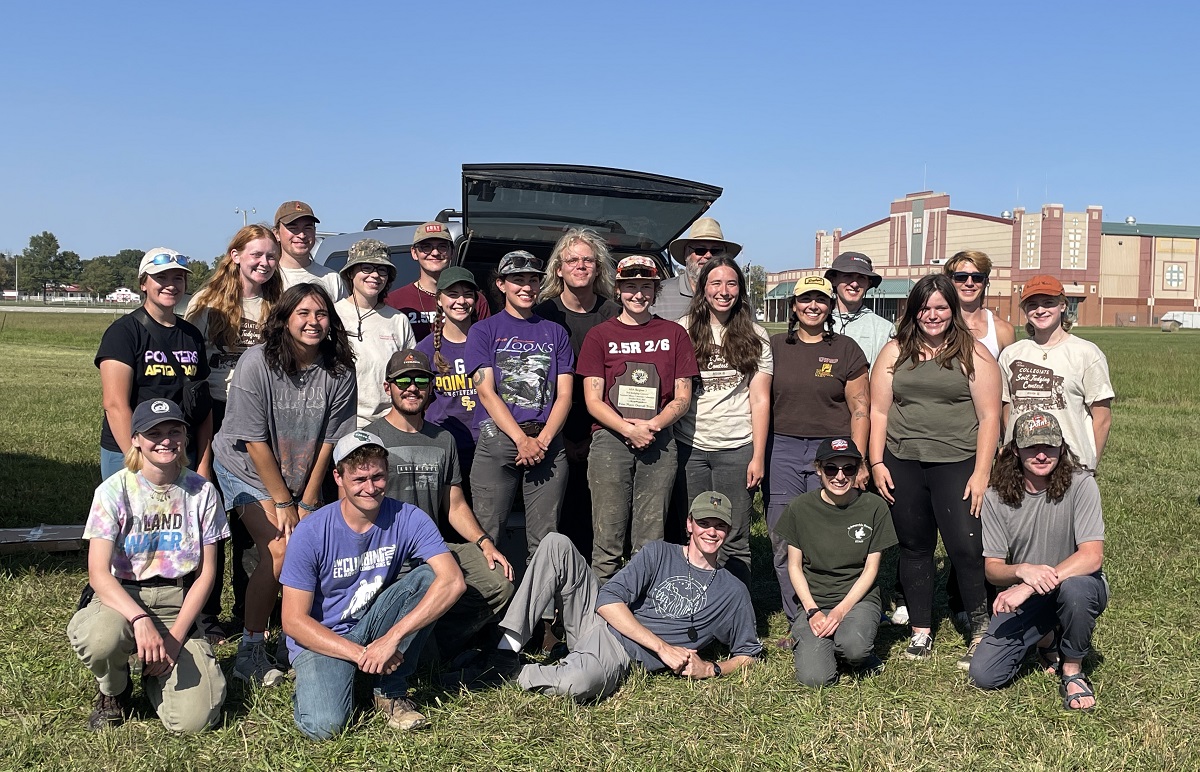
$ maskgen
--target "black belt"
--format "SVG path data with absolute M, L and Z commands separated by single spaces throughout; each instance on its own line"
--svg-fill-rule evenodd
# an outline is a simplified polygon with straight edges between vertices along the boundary
M 518 423 L 519 427 L 526 436 L 535 438 L 540 435 L 545 426 L 545 422 L 531 421 L 526 421 Z
M 193 572 L 183 576 L 174 578 L 159 577 L 151 577 L 143 580 L 121 579 L 119 581 L 123 586 L 142 587 L 155 587 L 174 586 L 184 588 L 190 587 L 194 582 L 195 578 Z

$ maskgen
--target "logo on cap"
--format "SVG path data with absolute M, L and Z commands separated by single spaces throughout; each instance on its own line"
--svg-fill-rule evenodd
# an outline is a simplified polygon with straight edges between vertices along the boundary
M 157 400 L 152 403 L 150 408 L 154 413 L 159 414 L 165 413 L 170 410 L 170 406 L 168 402 L 164 400 Z
M 426 233 L 436 233 L 441 232 L 445 229 L 439 224 L 427 224 L 424 229 Z
M 721 506 L 723 503 L 723 498 L 716 496 L 710 496 L 709 501 L 710 504 L 716 506 Z
M 355 431 L 353 436 L 357 440 L 365 442 L 370 440 L 371 436 L 367 433 L 363 431 Z
M 841 439 L 834 439 L 831 444 L 831 448 L 836 451 L 843 451 L 848 449 L 848 444 L 845 440 Z

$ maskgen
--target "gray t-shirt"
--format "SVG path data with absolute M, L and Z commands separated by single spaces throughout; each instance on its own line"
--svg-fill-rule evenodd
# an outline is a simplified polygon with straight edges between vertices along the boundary
M 846 336 L 858 343 L 867 360 L 868 368 L 872 367 L 882 348 L 894 336 L 894 325 L 873 312 L 868 308 L 864 307 L 854 314 L 844 314 L 835 309 L 832 312 L 835 332 Z
M 1065 496 L 1058 504 L 1050 502 L 1045 492 L 1026 495 L 1019 508 L 1013 508 L 1003 503 L 994 489 L 989 488 L 986 492 L 981 513 L 983 550 L 984 557 L 1004 559 L 1011 565 L 1023 563 L 1056 566 L 1077 551 L 1078 545 L 1086 542 L 1105 540 L 1099 489 L 1095 480 L 1088 472 L 1077 471 Z
M 451 433 L 426 420 L 420 432 L 405 432 L 395 428 L 383 417 L 368 425 L 365 430 L 379 436 L 388 452 L 388 481 L 385 496 L 414 505 L 425 512 L 438 524 L 444 538 L 452 535 L 454 541 L 461 541 L 461 537 L 450 528 L 447 519 L 449 511 L 450 489 L 452 485 L 461 485 L 461 474 L 455 441 Z
M 230 384 L 224 421 L 213 443 L 216 460 L 237 478 L 259 489 L 265 488 L 247 451 L 246 442 L 267 442 L 274 453 L 285 481 L 293 495 L 302 494 L 322 443 L 333 443 L 355 428 L 356 382 L 354 369 L 347 369 L 337 378 L 318 364 L 293 377 L 268 367 L 261 344 L 250 348 L 242 355 Z
M 715 640 L 728 646 L 731 656 L 758 656 L 762 650 L 756 634 L 753 608 L 747 587 L 722 567 L 713 571 L 692 567 L 684 557 L 682 546 L 653 540 L 644 546 L 631 561 L 600 589 L 596 604 L 597 608 L 615 602 L 626 603 L 639 623 L 670 645 L 700 650 Z M 610 626 L 610 630 L 633 660 L 652 672 L 667 667 L 656 655 Z M 688 629 L 694 628 L 697 640 L 690 640 Z
M 671 321 L 676 321 L 686 314 L 692 301 L 694 293 L 690 288 L 687 281 L 686 269 L 679 267 L 680 273 L 676 276 L 661 282 L 655 304 L 651 308 L 652 313 L 664 319 Z

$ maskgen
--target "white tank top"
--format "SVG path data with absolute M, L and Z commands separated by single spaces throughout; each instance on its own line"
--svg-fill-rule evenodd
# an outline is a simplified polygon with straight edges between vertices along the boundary
M 1000 351 L 992 312 L 988 309 L 984 309 L 987 316 L 988 324 L 987 332 L 983 338 L 979 339 L 992 354 L 996 358 L 998 359 Z

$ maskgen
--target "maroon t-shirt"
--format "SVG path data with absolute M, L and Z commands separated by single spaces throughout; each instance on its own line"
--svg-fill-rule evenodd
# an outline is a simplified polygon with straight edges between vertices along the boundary
M 778 333 L 770 339 L 775 368 L 772 383 L 773 432 L 789 436 L 809 438 L 825 438 L 850 435 L 850 411 L 845 398 L 846 381 L 867 371 L 868 363 L 859 345 L 848 336 L 835 334 L 831 340 L 806 344 L 798 339 L 793 345 L 786 342 L 786 333 Z
M 437 309 L 435 296 L 424 291 L 414 281 L 389 292 L 384 301 L 387 305 L 400 311 L 406 315 L 413 330 L 415 340 L 420 341 L 430 334 Z M 482 292 L 477 292 L 475 309 L 477 321 L 487 318 L 492 314 L 486 298 Z
M 676 379 L 698 377 L 699 370 L 690 338 L 684 328 L 677 323 L 655 316 L 645 325 L 629 326 L 614 317 L 592 328 L 584 339 L 576 367 L 576 373 L 583 377 L 603 377 L 605 382 L 604 401 L 612 407 L 609 391 L 619 377 L 627 372 L 631 373 L 635 382 L 638 378 L 636 371 L 650 367 L 656 369 L 660 382 L 660 392 L 656 410 L 660 412 L 674 397 L 674 383 Z M 598 423 L 593 425 L 593 430 L 601 428 Z

